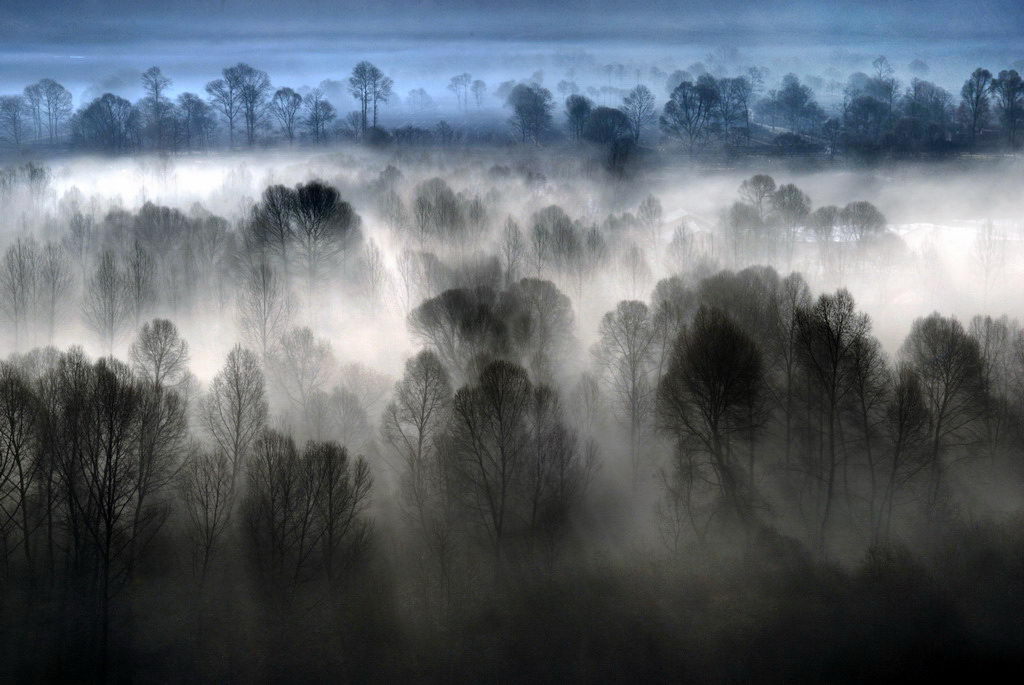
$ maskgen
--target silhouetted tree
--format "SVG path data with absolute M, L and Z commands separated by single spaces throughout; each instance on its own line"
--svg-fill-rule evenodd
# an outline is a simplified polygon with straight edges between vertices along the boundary
M 268 407 L 265 395 L 265 384 L 259 358 L 252 352 L 236 344 L 229 353 L 223 368 L 214 378 L 200 406 L 200 421 L 218 446 L 217 454 L 223 454 L 228 461 L 232 489 L 237 486 L 239 476 L 247 463 L 252 446 L 267 423 Z
M 814 393 L 812 401 L 818 410 L 818 428 L 823 437 L 818 446 L 811 448 L 806 466 L 809 478 L 816 484 L 820 494 L 818 505 L 820 517 L 817 538 L 820 553 L 824 553 L 842 466 L 840 462 L 842 455 L 839 447 L 840 407 L 851 391 L 851 356 L 855 347 L 868 332 L 870 324 L 866 315 L 856 312 L 853 300 L 848 291 L 841 289 L 833 295 L 822 294 L 813 306 L 796 312 L 798 362 L 803 370 Z
M 360 62 L 355 66 L 349 79 L 349 91 L 356 100 L 361 104 L 360 133 L 365 134 L 369 126 L 370 114 L 372 108 L 372 126 L 377 127 L 377 112 L 378 104 L 389 99 L 393 85 L 393 81 L 384 75 L 382 71 L 371 63 L 365 60 Z
M 29 119 L 31 111 L 24 96 L 20 95 L 2 95 L 0 99 L 0 138 L 10 144 L 14 149 L 19 150 L 26 141 L 30 124 Z
M 744 527 L 754 523 L 755 496 L 752 467 L 755 459 L 752 437 L 764 419 L 761 407 L 767 392 L 761 353 L 756 343 L 724 313 L 716 309 L 700 308 L 692 325 L 683 331 L 675 342 L 666 374 L 660 381 L 657 392 L 658 413 L 662 426 L 676 437 L 679 458 L 696 465 L 696 471 L 688 476 L 706 479 L 718 489 L 724 504 Z M 747 442 L 746 455 L 738 446 Z M 694 459 L 694 453 L 705 455 L 703 459 Z
M 594 106 L 592 101 L 584 96 L 573 94 L 566 98 L 565 105 L 565 111 L 571 138 L 575 141 L 581 141 L 586 123 L 589 118 Z
M 522 142 L 532 141 L 537 144 L 550 127 L 553 104 L 550 91 L 536 84 L 519 84 L 512 89 L 508 96 L 506 103 L 514 111 L 510 121 L 514 131 L 518 134 Z
M 979 419 L 983 405 L 983 366 L 977 341 L 970 337 L 956 318 L 945 318 L 936 313 L 926 317 L 917 319 L 901 349 L 901 356 L 916 372 L 929 416 L 928 435 L 929 448 L 927 457 L 930 479 L 926 504 L 930 512 L 934 511 L 944 493 L 951 452 L 973 446 L 978 440 Z
M 654 341 L 655 331 L 649 309 L 644 303 L 636 301 L 623 301 L 618 304 L 615 310 L 604 315 L 599 328 L 599 340 L 593 353 L 602 375 L 615 397 L 617 412 L 628 426 L 630 460 L 635 484 L 639 476 L 640 464 L 640 442 L 643 430 L 654 404 L 654 383 L 650 377 L 654 360 Z
M 270 111 L 281 127 L 290 143 L 294 141 L 295 131 L 299 109 L 303 103 L 302 97 L 292 89 L 285 87 L 277 90 L 270 102 Z
M 969 126 L 969 134 L 971 142 L 974 143 L 978 132 L 983 126 L 988 116 L 990 105 L 989 97 L 992 83 L 992 74 L 987 69 L 977 68 L 964 83 L 961 90 L 962 106 L 966 109 Z
M 96 269 L 89 280 L 83 305 L 84 321 L 100 337 L 108 354 L 112 353 L 114 344 L 129 322 L 130 313 L 126 280 L 125 275 L 118 266 L 113 252 L 108 250 L 101 254 Z
M 148 111 L 149 127 L 151 128 L 155 149 L 165 149 L 168 145 L 168 133 L 167 129 L 172 107 L 171 101 L 166 97 L 165 93 L 172 83 L 171 79 L 163 75 L 159 67 L 154 66 L 142 73 L 141 78 L 143 89 L 146 94 L 145 106 Z
M 719 98 L 718 90 L 713 78 L 704 75 L 695 83 L 688 81 L 681 82 L 672 92 L 664 107 L 663 113 L 659 119 L 660 127 L 665 134 L 686 143 L 691 154 L 705 142 L 712 121 L 713 111 Z
M 240 63 L 224 70 L 224 94 L 227 99 L 229 91 L 237 100 L 237 112 L 241 114 L 245 125 L 247 142 L 252 147 L 255 143 L 257 132 L 268 111 L 271 88 L 270 79 L 266 72 L 256 69 L 245 63 Z M 222 99 L 219 92 L 216 96 L 219 106 Z M 226 110 L 226 103 L 222 107 Z
M 252 347 L 259 351 L 261 360 L 266 363 L 274 347 L 289 324 L 292 310 L 291 301 L 286 284 L 270 263 L 265 259 L 260 259 L 244 270 L 238 300 L 240 323 L 244 337 Z
M 223 116 L 228 125 L 230 147 L 234 145 L 235 122 L 242 110 L 241 94 L 240 89 L 241 85 L 236 73 L 229 68 L 224 68 L 223 73 L 223 78 L 213 80 L 206 84 L 205 89 L 209 97 L 210 105 Z
M 997 110 L 1002 120 L 1006 132 L 1009 145 L 1012 149 L 1016 147 L 1016 134 L 1024 109 L 1024 82 L 1016 70 L 1002 70 L 991 82 L 991 91 L 994 96 Z
M 646 86 L 638 85 L 627 94 L 623 101 L 622 110 L 626 116 L 633 134 L 633 142 L 639 142 L 644 127 L 656 120 L 654 96 Z
M 155 319 L 144 324 L 129 349 L 129 356 L 133 370 L 137 377 L 144 380 L 159 389 L 171 389 L 180 390 L 187 379 L 189 356 L 189 345 L 180 337 L 177 328 L 171 321 L 164 319 Z

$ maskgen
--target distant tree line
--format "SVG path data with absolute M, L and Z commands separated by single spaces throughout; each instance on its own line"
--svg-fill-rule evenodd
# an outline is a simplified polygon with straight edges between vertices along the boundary
M 1024 83 L 1016 70 L 976 69 L 962 86 L 958 97 L 932 82 L 916 77 L 902 85 L 885 56 L 874 59 L 872 73 L 854 72 L 844 84 L 830 83 L 830 93 L 841 92 L 839 104 L 823 108 L 811 86 L 788 73 L 775 89 L 766 87 L 766 69 L 753 68 L 733 77 L 715 77 L 698 63 L 691 72 L 679 70 L 666 77 L 667 100 L 661 102 L 648 85 L 606 89 L 622 99 L 618 106 L 600 105 L 571 81 L 562 81 L 557 90 L 566 95 L 563 113 L 556 112 L 555 99 L 539 72 L 530 80 L 504 82 L 491 93 L 512 112 L 508 123 L 512 141 L 539 143 L 565 138 L 610 147 L 610 168 L 622 170 L 634 145 L 660 143 L 679 145 L 689 153 L 845 155 L 855 157 L 938 155 L 981 150 L 1016 149 L 1024 110 Z M 380 126 L 379 113 L 394 97 L 394 82 L 372 63 L 363 60 L 354 67 L 344 86 L 359 108 L 341 117 L 324 88 L 339 92 L 341 83 L 329 81 L 301 93 L 290 87 L 274 87 L 268 74 L 243 62 L 224 69 L 222 76 L 207 83 L 203 93 L 168 94 L 173 81 L 154 66 L 140 75 L 144 96 L 135 103 L 109 92 L 73 110 L 71 93 L 49 78 L 26 87 L 23 93 L 0 96 L 0 139 L 14 150 L 71 143 L 75 149 L 119 153 L 147 150 L 188 151 L 227 145 L 306 141 L 315 145 L 338 137 L 404 145 L 457 142 L 460 133 L 444 120 L 429 128 L 410 123 L 388 130 Z M 452 77 L 447 87 L 462 113 L 481 108 L 488 91 L 486 83 L 465 73 Z M 422 87 L 409 92 L 405 105 L 419 118 L 434 111 L 434 100 Z M 589 89 L 604 101 L 609 93 Z

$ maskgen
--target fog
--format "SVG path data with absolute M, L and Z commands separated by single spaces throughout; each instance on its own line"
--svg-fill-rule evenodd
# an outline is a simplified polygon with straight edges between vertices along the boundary
M 2 682 L 687 682 L 859 682 L 980 678 L 1024 665 L 1024 297 L 1024 89 L 1019 2 L 962 3 L 665 1 L 629 6 L 598 0 L 503 5 L 465 0 L 409 2 L 21 2 L 0 6 L 0 677 Z
M 526 224 L 532 214 L 553 203 L 565 208 L 572 220 L 597 224 L 609 214 L 634 213 L 647 193 L 658 197 L 665 217 L 656 237 L 633 235 L 643 246 L 649 271 L 640 290 L 632 290 L 611 268 L 576 306 L 583 342 L 591 343 L 600 317 L 621 299 L 642 298 L 658 280 L 676 274 L 679 266 L 664 255 L 675 228 L 682 224 L 716 242 L 705 256 L 716 267 L 738 269 L 759 263 L 755 257 L 732 258 L 719 216 L 737 197 L 741 181 L 766 169 L 748 166 L 718 170 L 673 165 L 647 173 L 641 180 L 612 184 L 574 174 L 555 153 L 472 150 L 458 155 L 426 155 L 410 164 L 372 150 L 345 147 L 336 151 L 223 154 L 169 160 L 152 156 L 126 160 L 84 157 L 55 164 L 45 201 L 25 209 L 15 222 L 8 213 L 8 227 L 47 223 L 40 211 L 57 213 L 62 199 L 81 193 L 100 218 L 113 205 L 135 213 L 147 202 L 188 212 L 196 203 L 237 226 L 266 186 L 324 180 L 339 188 L 362 215 L 367 236 L 383 249 L 391 278 L 395 278 L 396 258 L 407 242 L 388 229 L 367 188 L 390 163 L 404 170 L 399 192 L 408 203 L 416 185 L 435 176 L 444 179 L 456 193 L 505 196 L 487 209 L 492 218 L 511 216 Z M 852 200 L 866 200 L 877 206 L 889 220 L 889 229 L 901 239 L 900 251 L 864 275 L 823 272 L 816 253 L 806 254 L 802 263 L 770 262 L 778 271 L 800 270 L 816 293 L 848 286 L 858 297 L 859 306 L 873 319 L 875 333 L 891 353 L 897 352 L 910 322 L 935 310 L 967 320 L 977 312 L 1023 317 L 1015 280 L 1021 273 L 1021 241 L 1024 237 L 1024 200 L 1018 191 L 1024 168 L 1016 157 L 997 161 L 901 164 L 877 168 L 811 170 L 798 166 L 773 172 L 779 184 L 794 183 L 809 195 L 814 206 L 843 205 Z M 361 349 L 352 358 L 394 375 L 413 348 L 399 311 L 382 320 L 378 309 L 368 315 L 352 303 L 334 302 L 335 316 L 321 322 L 330 338 Z M 233 338 L 232 323 L 219 315 L 195 325 L 198 349 L 209 350 L 215 361 L 193 354 L 193 363 L 212 374 Z M 518 160 L 537 165 L 548 180 L 510 199 L 503 181 L 488 180 L 485 169 Z M 987 288 L 979 281 L 978 233 L 989 223 L 998 230 L 1005 255 L 999 266 L 1000 276 Z M 390 344 L 382 350 L 368 330 L 386 334 Z M 84 330 L 74 329 L 67 341 L 83 342 Z M 498 221 L 492 228 L 497 243 Z

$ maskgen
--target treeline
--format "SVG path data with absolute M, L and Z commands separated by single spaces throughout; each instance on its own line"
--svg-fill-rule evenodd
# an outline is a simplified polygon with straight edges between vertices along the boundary
M 221 77 L 206 83 L 205 93 L 169 94 L 173 82 L 157 66 L 146 70 L 141 76 L 144 97 L 135 103 L 109 92 L 73 110 L 71 93 L 49 78 L 26 87 L 22 94 L 0 96 L 0 136 L 14 150 L 70 143 L 76 150 L 122 153 L 201 150 L 239 144 L 307 143 L 315 146 L 330 140 L 361 140 L 380 145 L 449 145 L 469 136 L 473 141 L 506 143 L 567 140 L 611 147 L 610 167 L 620 171 L 637 144 L 681 147 L 690 154 L 813 154 L 868 159 L 880 156 L 946 155 L 981 150 L 1017 149 L 1017 132 L 1024 117 L 1024 83 L 1013 68 L 994 73 L 978 67 L 956 94 L 917 76 L 904 85 L 884 55 L 873 61 L 873 73 L 855 72 L 843 83 L 829 82 L 826 94 L 789 73 L 770 88 L 767 69 L 755 67 L 733 76 L 712 75 L 699 63 L 664 77 L 666 100 L 642 82 L 632 88 L 588 88 L 587 95 L 574 80 L 561 80 L 557 91 L 565 97 L 562 112 L 551 91 L 543 86 L 542 71 L 523 81 L 503 81 L 491 94 L 511 112 L 508 131 L 459 130 L 443 119 L 431 128 L 411 123 L 388 129 L 378 123 L 381 109 L 394 100 L 394 81 L 366 60 L 356 65 L 345 82 L 326 80 L 318 88 L 275 87 L 267 73 L 244 63 L 224 69 Z M 447 89 L 455 95 L 460 113 L 482 108 L 488 85 L 466 73 L 451 77 Z M 404 103 L 415 121 L 435 115 L 434 99 L 422 88 L 410 90 Z M 342 117 L 336 108 L 340 98 L 352 97 L 359 108 Z M 824 91 L 826 84 L 816 76 L 806 80 Z M 595 99 L 622 98 L 618 104 L 597 104 Z

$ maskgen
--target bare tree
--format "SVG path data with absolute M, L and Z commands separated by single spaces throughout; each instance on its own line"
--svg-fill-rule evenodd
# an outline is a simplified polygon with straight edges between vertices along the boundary
M 236 492 L 234 485 L 231 462 L 225 453 L 219 451 L 207 451 L 194 444 L 185 460 L 178 478 L 178 490 L 186 517 L 186 527 L 190 542 L 193 574 L 201 580 L 205 580 L 210 564 L 214 558 L 219 544 L 230 528 Z
M 307 296 L 311 298 L 315 284 L 322 277 L 325 268 L 331 266 L 335 259 L 358 239 L 360 219 L 350 204 L 342 199 L 337 189 L 326 184 L 314 181 L 306 184 L 300 184 L 295 188 L 291 206 L 295 236 L 301 258 L 304 263 L 307 286 Z
M 28 115 L 31 119 L 33 131 L 34 140 L 39 141 L 42 137 L 43 128 L 42 119 L 43 88 L 40 82 L 26 86 L 23 90 L 23 96 Z
M 360 62 L 355 66 L 349 79 L 349 91 L 356 100 L 360 102 L 360 133 L 364 135 L 370 124 L 371 111 L 372 109 L 372 126 L 377 127 L 377 112 L 379 103 L 385 102 L 390 98 L 393 82 L 390 78 L 386 77 L 381 70 L 371 63 L 365 60 Z
M 664 133 L 687 143 L 691 155 L 705 142 L 711 125 L 713 112 L 719 99 L 719 93 L 713 78 L 709 74 L 699 77 L 698 82 L 683 81 L 672 92 L 659 119 L 660 126 Z
M 132 248 L 123 259 L 126 294 L 133 324 L 137 328 L 156 302 L 156 262 L 139 241 L 135 240 L 132 244 Z
M 812 307 L 796 311 L 796 323 L 798 360 L 816 394 L 813 401 L 820 409 L 818 415 L 824 437 L 818 448 L 813 448 L 806 467 L 809 479 L 818 484 L 821 495 L 818 504 L 820 511 L 818 538 L 819 551 L 824 554 L 839 476 L 842 472 L 839 438 L 840 406 L 851 390 L 850 377 L 850 361 L 854 346 L 869 332 L 870 322 L 866 316 L 855 311 L 853 299 L 844 288 L 832 295 L 822 294 Z
M 588 119 L 594 108 L 593 102 L 584 96 L 576 94 L 572 94 L 567 97 L 565 103 L 565 111 L 572 139 L 578 142 L 582 139 L 583 133 Z
M 188 376 L 189 346 L 179 335 L 177 328 L 171 321 L 164 319 L 155 319 L 144 324 L 129 350 L 129 355 L 135 374 L 158 389 L 180 389 Z
M 365 544 L 369 531 L 365 517 L 372 481 L 368 466 L 363 458 L 351 459 L 345 447 L 333 442 L 312 442 L 307 444 L 303 456 L 308 490 L 313 495 L 313 537 L 318 541 L 319 563 L 329 584 L 336 582 L 344 569 L 344 563 Z
M 313 88 L 303 99 L 303 107 L 305 114 L 303 125 L 316 142 L 320 142 L 328 138 L 328 126 L 337 116 L 334 106 L 324 98 L 322 90 Z
M 406 362 L 403 378 L 395 385 L 393 398 L 384 411 L 381 430 L 383 438 L 394 456 L 400 475 L 402 503 L 405 516 L 437 562 L 441 578 L 447 582 L 453 543 L 453 494 L 450 490 L 450 479 L 441 442 L 450 424 L 452 391 L 447 370 L 432 351 L 422 351 Z
M 20 149 L 26 141 L 28 133 L 30 110 L 26 101 L 22 95 L 2 95 L 0 99 L 0 140 L 4 140 L 16 150 Z
M 256 263 L 245 269 L 238 297 L 238 304 L 241 328 L 245 339 L 253 347 L 259 351 L 265 365 L 274 347 L 289 324 L 291 317 L 291 303 L 287 287 L 273 267 L 266 259 L 259 259 Z
M 595 347 L 593 353 L 602 377 L 615 397 L 617 412 L 628 427 L 630 460 L 635 485 L 640 475 L 640 442 L 654 399 L 651 375 L 654 358 L 654 341 L 655 331 L 648 307 L 640 301 L 621 301 L 615 310 L 604 315 L 599 328 L 599 341 Z
M 266 429 L 255 443 L 252 462 L 248 470 L 248 481 L 243 505 L 246 526 L 256 566 L 270 591 L 286 592 L 303 579 L 302 573 L 312 557 L 316 542 L 313 532 L 313 503 L 305 488 L 300 457 L 292 438 Z
M 214 80 L 206 84 L 205 89 L 209 97 L 210 105 L 216 109 L 224 118 L 228 125 L 230 147 L 234 145 L 235 124 L 241 111 L 240 85 L 233 74 L 229 74 L 229 69 L 224 69 L 224 78 Z
M 715 484 L 725 505 L 740 524 L 749 529 L 755 518 L 754 447 L 751 439 L 764 420 L 763 405 L 767 391 L 761 353 L 756 343 L 724 313 L 716 309 L 700 308 L 691 327 L 683 331 L 675 343 L 668 368 L 658 387 L 658 413 L 663 427 L 676 435 L 678 454 L 696 452 L 704 455 L 695 473 L 687 474 Z M 746 455 L 736 443 L 748 445 Z
M 482 371 L 478 385 L 462 388 L 456 393 L 453 404 L 455 449 L 453 466 L 462 482 L 463 502 L 493 548 L 496 559 L 501 560 L 507 538 L 516 527 L 515 515 L 516 497 L 522 493 L 516 486 L 526 465 L 527 435 L 525 424 L 533 389 L 525 371 L 514 364 L 496 360 Z
M 962 104 L 966 108 L 969 121 L 969 129 L 971 144 L 975 142 L 977 134 L 986 122 L 990 109 L 990 94 L 993 76 L 987 69 L 977 68 L 964 83 L 961 90 Z
M 225 455 L 229 463 L 231 481 L 233 489 L 247 461 L 253 444 L 267 423 L 268 408 L 265 396 L 265 383 L 258 356 L 237 344 L 229 353 L 223 369 L 215 376 L 201 405 L 200 420 L 218 446 L 218 452 Z
M 237 99 L 237 112 L 242 115 L 245 126 L 247 142 L 251 148 L 255 143 L 257 132 L 267 113 L 269 104 L 268 100 L 271 90 L 271 82 L 266 72 L 252 67 L 244 62 L 224 70 L 224 89 L 229 90 Z M 218 100 L 217 105 L 222 106 Z
M 472 94 L 477 108 L 481 108 L 485 96 L 487 91 L 487 84 L 483 81 L 478 79 L 474 80 L 470 88 Z
M 38 459 L 36 424 L 39 407 L 27 380 L 12 364 L 3 361 L 0 365 L 0 552 L 5 570 L 9 567 L 10 555 L 20 547 L 29 574 L 33 573 L 33 532 L 39 524 L 33 498 L 37 483 L 42 473 Z M 12 541 L 11 530 L 18 531 Z
M 524 240 L 520 226 L 510 215 L 506 220 L 502 230 L 501 255 L 503 269 L 507 285 L 519 279 L 525 248 Z
M 187 149 L 199 148 L 204 149 L 210 144 L 213 133 L 216 128 L 216 122 L 212 107 L 198 95 L 188 92 L 179 95 L 177 99 L 177 105 L 181 115 L 182 136 L 184 137 L 184 144 Z
M 166 97 L 165 92 L 172 83 L 171 79 L 163 75 L 159 67 L 154 66 L 143 72 L 141 78 L 144 91 L 147 95 L 146 104 L 149 111 L 149 122 L 152 129 L 156 149 L 165 149 L 167 145 L 167 131 L 171 110 L 173 106 L 170 100 Z
M 55 439 L 59 477 L 66 502 L 63 523 L 73 536 L 71 568 L 80 573 L 95 601 L 101 677 L 106 677 L 112 600 L 132 577 L 133 568 L 147 545 L 166 518 L 166 504 L 159 496 L 159 489 L 174 473 L 172 459 L 183 427 L 181 411 L 171 412 L 177 419 L 165 421 L 162 431 L 143 424 L 161 413 L 166 420 L 172 415 L 162 412 L 153 413 L 150 401 L 156 395 L 137 386 L 126 366 L 111 359 L 102 359 L 91 365 L 73 355 L 64 362 L 59 382 L 64 386 L 58 401 Z M 160 400 L 173 405 L 175 397 L 171 392 Z
M 945 318 L 936 313 L 927 317 L 916 320 L 901 350 L 902 357 L 915 371 L 920 380 L 922 392 L 930 419 L 928 434 L 928 464 L 930 472 L 930 482 L 926 504 L 930 511 L 934 511 L 944 493 L 951 452 L 976 444 L 978 437 L 976 432 L 983 404 L 983 365 L 977 341 L 969 336 L 956 318 Z
M 1010 149 L 1016 149 L 1016 133 L 1020 124 L 1021 114 L 1024 109 L 1024 81 L 1016 70 L 1001 70 L 997 77 L 992 79 L 990 89 L 995 101 L 996 108 L 1001 117 Z
M 929 423 L 929 414 L 919 377 L 908 363 L 900 363 L 892 374 L 890 398 L 885 409 L 884 431 L 887 444 L 885 463 L 884 484 L 878 520 L 878 529 L 875 533 L 876 539 L 885 542 L 890 536 L 896 499 L 905 486 L 927 466 L 927 443 Z
M 129 320 L 130 312 L 125 274 L 119 269 L 113 251 L 107 250 L 102 253 L 96 268 L 88 283 L 83 308 L 86 323 L 101 339 L 108 354 L 112 353 L 115 342 L 123 332 Z
M 526 422 L 528 441 L 524 467 L 522 487 L 524 491 L 527 527 L 530 533 L 547 545 L 549 554 L 554 551 L 553 545 L 565 532 L 576 508 L 582 500 L 597 464 L 596 445 L 592 442 L 584 443 L 578 439 L 577 431 L 566 426 L 558 393 L 545 384 L 534 387 Z
M 628 119 L 633 136 L 634 142 L 638 143 L 644 128 L 656 119 L 654 96 L 646 86 L 638 85 L 625 96 L 621 109 Z
M 38 285 L 39 251 L 35 240 L 18 238 L 5 252 L 0 268 L 0 305 L 7 319 L 13 325 L 15 350 L 20 350 L 22 345 L 29 337 L 28 327 L 35 309 Z
M 468 109 L 468 103 L 469 89 L 472 82 L 471 74 L 466 73 L 451 77 L 447 89 L 453 92 L 456 96 L 459 109 L 465 111 Z
M 335 369 L 335 360 L 330 343 L 325 340 L 317 339 L 309 328 L 294 328 L 283 335 L 280 342 L 272 356 L 273 377 L 307 425 L 311 422 L 313 403 L 316 393 L 324 391 Z
M 336 579 L 346 556 L 359 550 L 369 529 L 364 514 L 371 485 L 368 468 L 363 460 L 350 460 L 344 448 L 332 443 L 309 443 L 301 456 L 290 438 L 266 430 L 256 444 L 244 502 L 245 520 L 256 563 L 269 591 L 286 596 L 299 584 L 320 573 L 330 582 Z
M 552 282 L 538 279 L 525 278 L 507 288 L 507 295 L 518 299 L 528 316 L 531 328 L 529 337 L 520 348 L 521 356 L 537 382 L 552 382 L 569 359 L 575 343 L 574 332 L 574 315 L 571 302 Z
M 43 112 L 46 118 L 49 141 L 51 145 L 59 139 L 62 127 L 72 114 L 72 97 L 70 92 L 62 85 L 50 79 L 43 79 L 40 83 L 42 90 L 42 102 Z
M 263 252 L 268 252 L 277 257 L 283 270 L 285 284 L 288 284 L 290 273 L 290 248 L 296 237 L 294 221 L 295 215 L 295 191 L 283 185 L 271 185 L 265 189 L 258 203 L 253 206 L 246 227 L 247 238 L 253 243 L 253 247 Z
M 38 302 L 39 312 L 46 335 L 47 344 L 53 343 L 58 321 L 68 306 L 69 296 L 72 292 L 74 280 L 66 251 L 62 245 L 54 243 L 47 243 L 40 253 L 38 267 Z
M 742 182 L 739 191 L 741 198 L 750 205 L 756 208 L 759 220 L 765 221 L 770 200 L 776 191 L 776 182 L 770 175 L 758 174 Z
M 290 143 L 294 142 L 295 131 L 299 110 L 303 103 L 302 97 L 291 88 L 284 87 L 277 90 L 270 102 L 270 111 L 281 127 Z

